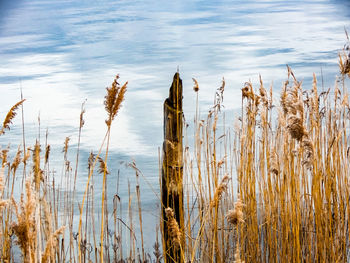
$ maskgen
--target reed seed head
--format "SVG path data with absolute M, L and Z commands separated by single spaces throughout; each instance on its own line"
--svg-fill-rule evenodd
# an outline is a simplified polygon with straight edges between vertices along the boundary
M 234 209 L 233 210 L 229 210 L 226 216 L 227 219 L 230 224 L 236 225 L 242 223 L 244 223 L 243 214 L 243 213 L 242 209 L 244 205 L 243 204 L 241 200 L 242 199 L 237 199 L 237 200 L 234 205 Z
M 111 87 L 106 88 L 107 92 L 107 95 L 105 96 L 105 100 L 104 102 L 105 108 L 108 114 L 108 119 L 105 121 L 108 127 L 110 127 L 111 123 L 117 114 L 119 109 L 120 109 L 122 101 L 124 100 L 124 96 L 126 91 L 128 82 L 126 82 L 121 88 L 118 82 L 119 76 L 120 75 L 117 75 L 114 80 Z
M 91 151 L 88 158 L 88 169 L 90 170 L 92 167 L 96 157 L 96 155 Z
M 338 61 L 340 72 L 343 76 L 348 75 L 350 78 L 350 54 L 349 50 L 347 50 L 343 49 L 343 52 L 339 53 L 339 63 Z
M 173 245 L 176 249 L 179 249 L 181 245 L 181 231 L 180 231 L 178 223 L 174 217 L 174 212 L 172 208 L 169 207 L 165 209 L 165 214 L 168 220 L 167 221 L 167 225 L 170 238 Z
M 196 92 L 200 91 L 199 90 L 199 86 L 197 80 L 194 78 L 192 78 L 192 79 L 194 83 L 193 90 Z
M 213 199 L 210 204 L 211 209 L 212 208 L 216 206 L 220 200 L 224 192 L 226 192 L 226 191 L 228 187 L 227 185 L 230 178 L 228 174 L 226 174 L 222 179 L 220 183 L 217 187 L 215 191 Z
M 35 189 L 38 191 L 40 187 L 40 182 L 43 178 L 42 179 L 43 172 L 40 167 L 40 154 L 41 150 L 40 145 L 38 141 L 36 141 L 33 152 L 33 170 L 35 186 Z
M 11 168 L 12 169 L 14 174 L 15 174 L 18 167 L 22 160 L 21 156 L 22 152 L 19 147 L 18 150 L 14 159 L 12 163 Z
M 0 213 L 2 209 L 6 207 L 11 203 L 10 200 L 0 200 Z
M 280 173 L 279 172 L 278 155 L 277 154 L 274 150 L 270 155 L 270 173 L 275 174 L 276 176 Z
M 175 180 L 171 179 L 169 184 L 168 187 L 168 191 L 173 194 L 178 193 L 178 188 L 177 184 Z
M 11 108 L 7 114 L 3 123 L 2 128 L 0 131 L 0 135 L 4 134 L 6 129 L 10 130 L 10 124 L 12 124 L 12 121 L 15 117 L 17 113 L 16 112 L 19 106 L 22 105 L 25 100 L 24 98 L 23 100 L 22 100 L 18 102 L 14 105 Z
M 26 164 L 31 155 L 31 149 L 29 148 L 27 148 L 27 150 L 24 155 L 23 158 L 23 160 L 22 160 L 24 164 Z
M 252 83 L 251 82 L 246 82 L 244 85 L 243 89 L 242 87 L 242 97 L 245 98 L 250 99 L 254 101 L 255 99 L 255 95 L 253 91 Z
M 46 165 L 49 159 L 50 152 L 51 148 L 52 147 L 48 144 L 46 147 L 45 156 L 45 163 Z
M 62 151 L 64 154 L 66 160 L 66 158 L 69 146 L 70 137 L 66 137 L 64 143 L 64 145 Z
M 304 138 L 302 141 L 303 157 L 303 159 L 302 164 L 306 166 L 307 168 L 311 168 L 313 164 L 314 156 L 314 149 L 312 141 L 308 138 Z
M 5 148 L 7 149 L 3 149 L 1 152 L 2 166 L 3 167 L 5 167 L 8 163 L 7 159 L 9 150 L 9 148 Z
M 303 136 L 307 134 L 307 133 L 304 127 L 302 118 L 299 117 L 295 115 L 290 115 L 287 120 L 287 129 L 289 132 L 292 138 L 293 138 L 299 141 L 303 138 Z
M 98 157 L 99 167 L 98 173 L 99 172 L 101 174 L 109 174 L 110 172 L 108 170 L 106 162 L 100 157 Z

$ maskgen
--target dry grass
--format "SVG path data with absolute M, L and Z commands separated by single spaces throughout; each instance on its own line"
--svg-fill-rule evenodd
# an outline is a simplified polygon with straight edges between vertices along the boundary
M 348 64 L 349 51 L 345 48 L 340 54 L 339 64 L 341 76 L 332 90 L 319 91 L 315 74 L 312 86 L 305 90 L 291 69 L 287 67 L 287 79 L 283 84 L 278 98 L 273 97 L 272 88 L 266 90 L 261 78 L 258 87 L 247 81 L 242 89 L 242 111 L 233 127 L 227 126 L 223 109 L 224 79 L 215 96 L 214 104 L 205 117 L 199 115 L 198 97 L 200 93 L 199 81 L 193 79 L 197 102 L 193 133 L 193 145 L 184 145 L 184 230 L 180 229 L 172 209 L 164 207 L 171 241 L 175 249 L 180 249 L 183 262 L 348 262 L 350 258 L 349 219 L 350 183 L 349 179 L 350 157 L 349 133 L 350 129 L 350 111 L 345 78 L 349 75 Z M 129 184 L 128 218 L 120 217 L 122 207 L 118 193 L 108 200 L 108 177 L 113 171 L 108 159 L 112 122 L 120 109 L 128 85 L 119 86 L 118 75 L 107 90 L 104 105 L 107 112 L 106 133 L 97 154 L 91 153 L 88 161 L 87 181 L 82 201 L 76 196 L 81 131 L 84 125 L 84 103 L 81 109 L 78 144 L 74 169 L 69 157 L 69 136 L 64 143 L 61 182 L 55 181 L 50 168 L 50 155 L 51 147 L 46 140 L 45 145 L 38 140 L 31 148 L 19 148 L 11 160 L 8 147 L 1 150 L 2 167 L 0 175 L 0 262 L 13 262 L 20 258 L 26 262 L 161 262 L 165 259 L 156 229 L 153 257 L 145 248 L 143 237 L 143 222 L 139 177 L 142 173 L 133 162 L 129 165 L 136 171 L 136 202 L 132 201 L 133 191 Z M 28 175 L 21 189 L 22 195 L 16 202 L 14 192 L 18 170 Z M 22 100 L 11 108 L 5 119 L 1 133 L 8 129 Z M 94 180 L 102 180 L 102 193 L 96 193 Z M 136 203 L 138 210 L 138 217 L 134 219 L 132 206 Z M 169 182 L 169 187 L 176 189 L 175 185 Z M 26 173 L 27 166 L 33 168 Z M 136 235 L 141 237 L 137 243 Z M 96 206 L 96 200 L 102 203 Z
M 273 97 L 272 89 L 266 90 L 260 77 L 260 85 L 254 89 L 252 83 L 247 82 L 242 89 L 242 113 L 238 117 L 233 130 L 225 125 L 225 114 L 218 109 L 222 108 L 222 89 L 218 89 L 215 101 L 206 118 L 196 115 L 194 119 L 194 148 L 191 152 L 188 145 L 184 154 L 185 199 L 187 207 L 185 229 L 183 235 L 185 239 L 185 261 L 200 262 L 348 262 L 350 258 L 349 219 L 350 183 L 349 179 L 350 155 L 349 133 L 350 129 L 348 92 L 345 82 L 349 50 L 343 49 L 343 58 L 340 62 L 340 78 L 333 90 L 319 91 L 315 74 L 311 87 L 305 91 L 291 69 L 287 67 L 287 80 L 283 83 L 279 99 Z M 198 97 L 199 84 L 195 80 L 195 91 Z M 225 178 L 237 178 L 237 181 L 229 181 Z

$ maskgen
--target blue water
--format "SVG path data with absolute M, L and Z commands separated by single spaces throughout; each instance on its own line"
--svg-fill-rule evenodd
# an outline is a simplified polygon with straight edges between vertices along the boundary
M 115 74 L 120 73 L 120 82 L 129 81 L 125 102 L 112 128 L 110 169 L 114 175 L 121 169 L 119 192 L 122 199 L 127 203 L 127 183 L 135 181 L 134 171 L 125 168 L 125 163 L 134 159 L 148 182 L 157 190 L 158 186 L 158 148 L 162 143 L 162 104 L 167 95 L 173 74 L 178 68 L 184 85 L 184 111 L 188 121 L 193 118 L 195 98 L 192 88 L 192 76 L 199 80 L 201 111 L 205 112 L 212 102 L 215 90 L 220 85 L 222 77 L 226 79 L 225 101 L 226 110 L 232 111 L 241 107 L 240 89 L 247 80 L 257 83 L 260 73 L 267 87 L 272 83 L 277 92 L 286 76 L 286 64 L 290 65 L 299 79 L 303 80 L 304 87 L 308 88 L 314 71 L 319 79 L 319 84 L 327 88 L 332 85 L 338 72 L 337 55 L 345 43 L 344 27 L 350 28 L 350 5 L 348 1 L 317 0 L 313 1 L 123 1 L 108 1 L 0 0 L 0 111 L 0 116 L 4 117 L 8 109 L 20 99 L 20 88 L 27 100 L 24 104 L 27 145 L 33 144 L 38 136 L 44 144 L 46 128 L 49 132 L 48 141 L 55 150 L 51 167 L 61 173 L 63 157 L 60 153 L 65 137 L 70 136 L 72 145 L 71 156 L 74 161 L 74 149 L 76 145 L 81 103 L 86 100 L 85 125 L 83 131 L 80 181 L 84 182 L 86 175 L 86 159 L 91 150 L 97 152 L 106 130 L 103 102 L 106 87 L 112 83 Z M 158 220 L 156 206 L 158 199 L 141 177 L 142 200 L 147 225 L 145 231 L 147 236 L 154 233 L 154 221 Z M 17 117 L 10 131 L 0 139 L 3 148 L 10 140 L 14 149 L 21 140 L 21 119 Z M 115 182 L 111 182 L 110 191 L 111 195 L 116 191 Z M 40 128 L 37 122 L 40 115 Z

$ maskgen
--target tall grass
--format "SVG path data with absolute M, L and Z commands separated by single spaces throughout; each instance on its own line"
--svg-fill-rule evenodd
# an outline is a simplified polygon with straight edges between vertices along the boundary
M 252 83 L 247 82 L 242 89 L 242 111 L 235 124 L 233 129 L 225 125 L 225 113 L 221 111 L 225 81 L 217 91 L 213 106 L 205 118 L 198 116 L 197 109 L 194 121 L 194 148 L 186 147 L 184 162 L 185 166 L 185 193 L 187 212 L 184 232 L 186 261 L 201 262 L 348 262 L 350 258 L 349 221 L 350 183 L 349 179 L 350 157 L 349 133 L 350 129 L 350 109 L 345 78 L 349 73 L 349 52 L 346 48 L 340 55 L 340 75 L 337 79 L 334 88 L 320 91 L 317 84 L 317 76 L 313 76 L 312 86 L 304 90 L 291 68 L 287 67 L 287 79 L 283 84 L 280 93 L 275 98 L 271 87 L 266 91 L 261 77 L 259 86 L 254 89 Z M 200 86 L 195 79 L 194 90 L 198 94 Z
M 126 236 L 123 232 L 130 232 L 131 239 L 130 243 L 134 243 L 136 236 L 133 221 L 131 196 L 128 216 L 129 222 L 122 217 L 121 210 L 121 204 L 118 192 L 114 194 L 113 200 L 108 200 L 107 189 L 107 179 L 109 172 L 107 166 L 112 123 L 122 105 L 127 87 L 127 83 L 121 86 L 118 82 L 118 75 L 108 89 L 104 104 L 107 114 L 105 136 L 102 140 L 101 146 L 97 154 L 91 153 L 88 160 L 88 171 L 84 172 L 78 169 L 80 160 L 80 142 L 84 124 L 85 102 L 82 106 L 79 123 L 78 143 L 76 149 L 75 163 L 69 159 L 70 143 L 70 136 L 64 140 L 62 174 L 53 177 L 54 171 L 50 166 L 50 156 L 51 148 L 46 136 L 45 145 L 41 145 L 40 137 L 33 146 L 24 150 L 20 145 L 12 160 L 9 156 L 10 149 L 6 148 L 1 151 L 2 166 L 0 176 L 0 262 L 7 262 L 112 262 L 124 262 L 139 258 L 145 261 L 151 256 L 142 250 L 142 256 L 136 246 L 128 246 L 122 237 Z M 12 107 L 5 118 L 0 134 L 6 136 L 16 112 L 25 100 L 21 100 Z M 77 177 L 87 177 L 84 196 L 77 195 L 78 185 Z M 139 206 L 138 213 L 139 222 L 142 224 L 141 196 L 139 186 L 135 189 Z M 102 174 L 102 180 L 101 184 L 93 182 L 97 173 Z M 155 252 L 160 258 L 159 243 L 155 242 Z M 95 193 L 95 187 L 102 184 L 102 193 Z M 17 181 L 21 176 L 24 183 L 22 187 Z M 101 205 L 96 204 L 96 200 L 101 200 Z M 15 192 L 19 189 L 20 193 Z
M 199 113 L 200 83 L 194 80 L 194 90 L 197 102 L 193 124 L 193 136 L 190 129 L 184 129 L 185 140 L 183 157 L 184 173 L 184 231 L 180 229 L 173 210 L 160 205 L 159 217 L 166 221 L 169 231 L 168 236 L 175 249 L 182 249 L 183 262 L 348 262 L 350 258 L 349 221 L 350 159 L 350 111 L 346 79 L 350 74 L 349 52 L 346 48 L 339 55 L 340 76 L 332 89 L 320 90 L 314 74 L 312 86 L 305 89 L 288 66 L 287 78 L 276 97 L 271 88 L 266 90 L 261 78 L 258 87 L 247 81 L 242 88 L 242 108 L 233 125 L 227 125 L 223 102 L 225 86 L 224 78 L 216 93 L 213 105 L 205 116 Z M 105 135 L 97 154 L 91 153 L 87 161 L 88 170 L 84 172 L 79 170 L 80 154 L 80 139 L 83 133 L 85 107 L 83 103 L 80 116 L 78 142 L 75 154 L 75 163 L 69 160 L 69 137 L 64 141 L 61 181 L 52 175 L 50 164 L 51 147 L 46 136 L 45 145 L 39 139 L 31 148 L 20 147 L 12 154 L 8 147 L 1 150 L 0 191 L 0 261 L 5 262 L 105 262 L 162 262 L 167 252 L 163 252 L 158 231 L 163 222 L 154 222 L 155 230 L 153 251 L 149 251 L 144 241 L 141 190 L 138 177 L 143 174 L 133 161 L 129 166 L 135 170 L 137 184 L 135 188 L 136 203 L 132 201 L 133 186 L 128 187 L 129 197 L 127 218 L 122 218 L 122 207 L 118 193 L 112 197 L 108 194 L 109 176 L 109 147 L 112 123 L 123 102 L 127 84 L 119 85 L 117 76 L 107 91 L 104 104 L 107 114 Z M 26 102 L 22 99 L 10 109 L 5 119 L 0 135 L 9 137 L 8 130 L 17 110 Z M 77 195 L 77 178 L 83 176 L 87 178 L 83 196 Z M 101 180 L 102 192 L 96 193 L 96 180 Z M 17 183 L 21 176 L 23 181 L 22 186 Z M 20 189 L 20 195 L 16 194 L 16 189 Z

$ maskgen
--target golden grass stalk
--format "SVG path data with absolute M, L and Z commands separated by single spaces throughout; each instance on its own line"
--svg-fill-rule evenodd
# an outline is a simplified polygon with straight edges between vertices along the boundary
M 103 168 L 103 179 L 102 189 L 101 221 L 101 229 L 100 240 L 101 244 L 100 259 L 103 263 L 103 258 L 104 230 L 105 198 L 106 200 L 105 194 L 106 178 L 107 172 L 106 165 L 108 157 L 111 125 L 121 106 L 127 87 L 127 81 L 121 88 L 118 82 L 119 76 L 118 74 L 114 80 L 111 87 L 107 88 L 106 87 L 107 93 L 105 97 L 104 105 L 108 115 L 108 119 L 106 121 L 107 127 L 107 131 L 106 135 L 107 139 L 107 143 L 105 156 Z M 98 160 L 98 155 L 97 158 Z
M 84 194 L 80 211 L 80 215 L 78 233 L 79 242 L 78 243 L 79 261 L 82 261 L 80 245 L 82 240 L 81 236 L 82 216 L 84 204 L 89 187 L 89 185 L 94 168 L 107 138 L 107 142 L 106 153 L 103 168 L 103 180 L 102 201 L 101 216 L 102 214 L 101 225 L 101 234 L 100 238 L 101 242 L 100 258 L 101 262 L 103 262 L 104 224 L 104 216 L 105 188 L 107 171 L 106 166 L 108 155 L 109 144 L 110 138 L 110 132 L 111 124 L 121 106 L 121 104 L 124 99 L 124 95 L 126 91 L 127 87 L 127 81 L 121 88 L 117 80 L 119 79 L 119 75 L 117 75 L 114 80 L 110 88 L 106 88 L 107 92 L 104 103 L 106 110 L 108 114 L 108 118 L 106 122 L 108 128 L 98 153 L 95 157 L 93 161 L 89 159 L 89 173 L 85 191 Z M 83 118 L 83 110 L 80 116 L 80 127 L 82 127 L 84 123 Z

